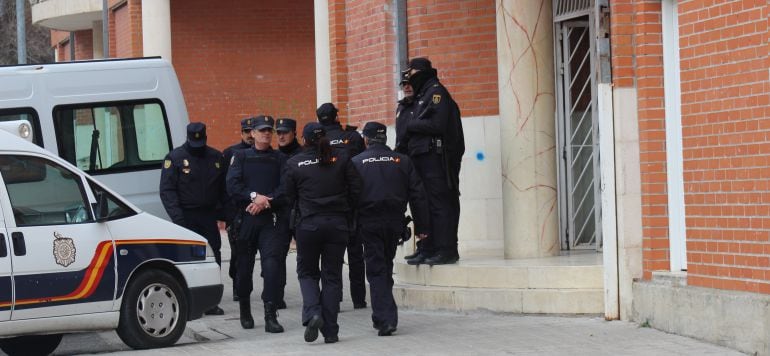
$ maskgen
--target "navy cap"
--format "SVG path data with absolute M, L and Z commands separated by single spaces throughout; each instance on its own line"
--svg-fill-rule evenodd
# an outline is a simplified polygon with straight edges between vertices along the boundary
M 255 118 L 251 117 L 249 117 L 241 120 L 241 129 L 244 130 L 251 130 L 254 123 Z
M 294 119 L 288 118 L 279 118 L 276 122 L 276 123 L 275 127 L 276 131 L 283 132 L 296 131 L 296 122 Z
M 316 112 L 317 116 L 319 122 L 324 123 L 331 123 L 336 121 L 337 117 L 338 109 L 331 103 L 324 103 L 318 108 Z
M 422 71 L 426 70 L 433 69 L 431 61 L 426 58 L 422 57 L 418 57 L 410 60 L 407 67 L 406 71 L 407 73 L 413 69 L 415 70 Z
M 363 135 L 368 138 L 385 140 L 387 137 L 387 127 L 379 122 L 367 122 L 363 129 Z
M 253 123 L 252 128 L 256 130 L 260 130 L 266 128 L 273 128 L 274 124 L 274 120 L 272 116 L 266 115 L 260 115 L 255 118 L 252 122 Z
M 191 147 L 197 148 L 204 147 L 206 144 L 207 135 L 206 137 L 206 125 L 200 122 L 192 122 L 187 125 L 187 140 Z
M 326 131 L 323 126 L 319 123 L 312 122 L 304 126 L 303 132 L 303 137 L 307 142 L 312 143 L 316 143 L 322 137 L 326 137 Z

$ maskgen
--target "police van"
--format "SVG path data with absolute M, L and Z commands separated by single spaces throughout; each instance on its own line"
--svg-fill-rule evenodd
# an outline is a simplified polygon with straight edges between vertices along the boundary
M 185 128 L 189 120 L 181 90 L 171 63 L 160 58 L 102 60 L 0 67 L 0 121 L 27 120 L 32 124 L 34 144 L 45 148 L 99 180 L 145 211 L 157 216 L 168 218 L 158 196 L 158 186 L 162 161 L 168 152 L 185 141 Z
M 108 187 L 66 160 L 32 143 L 35 129 L 26 121 L 0 122 L 0 349 L 11 355 L 49 354 L 57 347 L 64 333 L 113 329 L 128 346 L 139 349 L 168 346 L 175 343 L 183 333 L 187 321 L 201 317 L 203 312 L 219 304 L 223 291 L 219 268 L 204 238 L 186 229 L 142 211 Z

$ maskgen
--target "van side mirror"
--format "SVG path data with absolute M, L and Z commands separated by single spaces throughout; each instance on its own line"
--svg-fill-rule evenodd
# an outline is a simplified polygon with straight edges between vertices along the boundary
M 95 205 L 94 209 L 96 216 L 96 222 L 102 222 L 107 221 L 109 213 L 109 204 L 107 195 L 103 192 L 99 192 L 96 194 L 97 202 Z

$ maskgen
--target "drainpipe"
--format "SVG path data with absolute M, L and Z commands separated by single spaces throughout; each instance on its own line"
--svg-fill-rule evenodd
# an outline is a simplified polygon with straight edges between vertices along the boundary
M 109 51 L 109 26 L 108 19 L 109 21 L 108 14 L 109 9 L 108 6 L 108 0 L 102 0 L 102 38 L 103 58 L 110 58 Z
M 26 38 L 25 17 L 25 7 L 24 0 L 16 0 L 16 9 L 17 31 L 17 60 L 18 64 L 26 64 L 27 62 Z
M 76 60 L 75 55 L 76 55 L 75 46 L 75 32 L 69 32 L 69 36 L 70 56 L 70 61 L 74 61 Z
M 395 52 L 395 63 L 398 65 L 394 74 L 395 88 L 396 86 L 399 98 L 400 100 L 402 93 L 398 90 L 401 79 L 401 71 L 407 67 L 408 57 L 408 42 L 407 23 L 406 0 L 393 0 L 393 5 L 392 7 L 396 37 Z

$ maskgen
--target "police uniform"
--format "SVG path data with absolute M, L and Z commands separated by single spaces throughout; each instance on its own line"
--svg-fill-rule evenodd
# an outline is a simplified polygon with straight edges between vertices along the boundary
M 277 321 L 277 306 L 280 300 L 280 264 L 285 264 L 285 260 L 281 261 L 281 242 L 276 233 L 276 214 L 284 204 L 281 186 L 281 174 L 286 161 L 285 155 L 269 147 L 265 150 L 259 150 L 255 147 L 235 152 L 231 160 L 227 178 L 227 190 L 242 217 L 242 221 L 237 238 L 237 285 L 241 314 L 241 323 L 244 328 L 253 328 L 253 320 L 251 316 L 249 297 L 253 289 L 253 271 L 256 253 L 259 252 L 263 281 L 262 299 L 265 309 L 266 332 L 283 332 L 283 328 Z M 244 211 L 257 194 L 272 198 L 271 207 L 253 215 Z M 254 121 L 254 131 L 273 127 L 273 118 L 268 116 L 259 116 Z
M 278 216 L 277 226 L 279 239 L 281 240 L 281 254 L 283 263 L 279 265 L 280 284 L 282 287 L 279 292 L 280 300 L 277 308 L 282 309 L 286 308 L 284 297 L 287 275 L 285 262 L 290 248 L 291 240 L 294 234 L 289 225 L 289 217 L 291 213 L 291 207 L 285 207 Z M 275 123 L 275 128 L 276 132 L 285 132 L 294 131 L 296 134 L 296 120 L 289 118 L 278 118 Z M 295 136 L 294 140 L 287 145 L 278 147 L 279 151 L 286 155 L 289 159 L 301 151 L 301 146 Z
M 237 232 L 233 230 L 233 220 L 236 216 L 238 208 L 233 204 L 230 198 L 225 205 L 225 221 L 231 253 L 228 274 L 233 282 L 233 301 L 238 301 L 237 284 L 237 251 L 236 238 Z M 229 164 L 235 152 L 246 149 L 251 148 L 253 145 L 242 140 L 237 143 L 226 148 L 223 152 L 224 160 L 227 164 L 225 170 L 225 178 L 227 175 Z M 249 117 L 241 120 L 241 132 L 250 132 L 252 128 L 254 118 Z
M 298 222 L 295 227 L 295 237 L 297 244 L 297 272 L 303 299 L 302 322 L 306 326 L 305 339 L 309 343 L 317 338 L 319 328 L 327 343 L 336 342 L 339 329 L 337 318 L 342 290 L 342 268 L 344 252 L 349 238 L 353 233 L 351 215 L 361 189 L 361 179 L 350 161 L 342 150 L 332 150 L 331 163 L 325 164 L 321 161 L 319 148 L 312 146 L 318 143 L 326 133 L 319 123 L 309 123 L 302 132 L 309 147 L 288 160 L 284 178 L 288 202 L 296 203 L 298 210 Z M 323 283 L 319 287 L 319 280 Z
M 364 126 L 364 136 L 369 139 L 367 149 L 352 159 L 353 163 L 363 180 L 363 187 L 358 206 L 358 234 L 365 247 L 366 274 L 370 285 L 372 308 L 372 320 L 381 337 L 391 335 L 396 329 L 398 322 L 397 308 L 392 292 L 393 282 L 393 260 L 398 242 L 404 238 L 406 204 L 410 202 L 411 212 L 415 218 L 415 233 L 419 235 L 429 233 L 428 205 L 423 185 L 408 156 L 391 150 L 386 144 L 386 127 L 380 123 L 370 122 Z
M 347 126 L 344 130 L 337 119 L 338 109 L 331 103 L 324 103 L 317 110 L 317 115 L 319 123 L 321 123 L 326 131 L 326 136 L 330 141 L 332 147 L 339 150 L 344 150 L 347 157 L 352 157 L 364 151 L 365 147 L 362 137 L 355 129 L 355 127 Z M 354 233 L 349 240 L 347 249 L 351 298 L 355 309 L 366 308 L 366 300 L 365 269 L 363 254 L 363 244 Z
M 159 189 L 160 197 L 166 211 L 173 222 L 205 237 L 214 252 L 217 264 L 221 264 L 221 238 L 217 223 L 217 209 L 224 199 L 224 179 L 225 163 L 220 152 L 206 145 L 206 127 L 204 123 L 194 122 L 187 125 L 187 142 L 169 153 L 164 160 Z M 224 313 L 218 306 L 206 313 L 220 315 Z
M 459 108 L 446 89 L 439 81 L 430 61 L 424 58 L 415 58 L 410 61 L 409 68 L 420 70 L 408 78 L 415 92 L 413 113 L 407 121 L 406 133 L 408 137 L 407 150 L 426 188 L 431 214 L 431 228 L 430 237 L 423 246 L 425 253 L 407 261 L 411 264 L 427 263 L 432 265 L 456 262 L 459 258 L 457 250 L 457 235 L 460 212 L 459 193 L 459 174 L 461 160 L 465 150 L 464 140 Z

